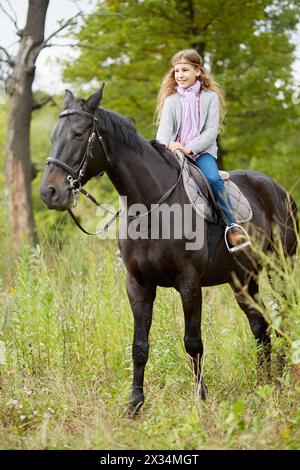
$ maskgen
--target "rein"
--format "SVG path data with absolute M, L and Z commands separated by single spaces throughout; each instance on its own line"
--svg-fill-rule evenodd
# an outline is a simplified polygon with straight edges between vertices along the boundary
M 80 192 L 96 205 L 106 212 L 112 214 L 113 216 L 107 223 L 103 229 L 94 233 L 89 232 L 83 228 L 71 209 L 68 209 L 69 214 L 79 229 L 84 233 L 88 235 L 96 236 L 106 232 L 111 225 L 119 216 L 121 209 L 114 213 L 99 203 L 97 201 L 92 195 L 81 186 L 81 181 L 85 174 L 90 159 L 94 159 L 95 158 L 92 152 L 92 147 L 96 136 L 106 159 L 106 168 L 97 175 L 102 177 L 107 170 L 111 162 L 104 140 L 99 132 L 96 124 L 99 120 L 95 116 L 85 111 L 75 110 L 64 110 L 59 116 L 60 119 L 70 115 L 77 114 L 83 115 L 92 118 L 92 128 L 88 139 L 88 143 L 77 172 L 73 168 L 66 164 L 55 158 L 48 158 L 46 161 L 47 166 L 52 163 L 69 173 L 67 177 L 74 199 L 74 207 L 76 207 L 78 200 L 78 193 Z M 127 216 L 133 219 L 139 218 L 147 215 L 162 204 L 171 194 L 178 184 L 183 174 L 184 160 L 180 167 L 180 173 L 174 185 L 166 191 L 156 204 L 149 210 L 144 213 L 137 216 Z

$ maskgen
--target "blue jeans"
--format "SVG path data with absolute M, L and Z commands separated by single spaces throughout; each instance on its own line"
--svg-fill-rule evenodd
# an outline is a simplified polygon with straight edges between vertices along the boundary
M 204 153 L 197 158 L 195 163 L 203 173 L 207 179 L 211 187 L 214 197 L 222 215 L 226 225 L 236 222 L 233 216 L 233 208 L 225 188 L 224 183 L 218 172 L 218 168 L 216 160 L 210 153 Z

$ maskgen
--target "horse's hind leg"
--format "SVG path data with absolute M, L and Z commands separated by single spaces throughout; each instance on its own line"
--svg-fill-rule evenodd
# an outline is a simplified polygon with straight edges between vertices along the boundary
M 201 372 L 201 361 L 203 353 L 203 345 L 201 337 L 201 321 L 202 299 L 201 287 L 197 283 L 194 285 L 190 282 L 187 284 L 181 285 L 179 289 L 182 301 L 184 311 L 185 325 L 184 343 L 187 354 L 191 357 L 193 365 L 195 384 L 195 391 L 198 397 L 200 391 L 201 399 L 205 400 L 207 391 Z
M 270 378 L 271 372 L 271 341 L 269 329 L 269 326 L 257 307 L 258 303 L 261 303 L 261 299 L 259 299 L 259 290 L 257 282 L 252 277 L 251 280 L 245 285 L 241 287 L 237 287 L 232 283 L 231 285 L 236 299 L 239 305 L 246 315 L 248 319 L 252 332 L 259 346 L 258 353 L 258 376 L 260 380 L 267 374 L 268 378 Z
M 144 401 L 143 385 L 144 383 L 144 371 L 148 359 L 149 347 L 148 338 L 152 320 L 153 304 L 156 294 L 156 287 L 154 286 L 145 287 L 138 284 L 134 277 L 128 274 L 126 283 L 127 291 L 131 306 L 134 318 L 134 339 L 132 349 L 133 366 L 134 366 L 132 389 L 130 404 L 130 411 L 136 416 Z

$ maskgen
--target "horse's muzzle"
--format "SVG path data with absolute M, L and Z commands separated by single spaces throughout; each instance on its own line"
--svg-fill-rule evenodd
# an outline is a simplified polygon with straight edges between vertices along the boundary
M 50 209 L 58 210 L 62 211 L 70 208 L 72 200 L 71 193 L 68 189 L 61 190 L 61 189 L 52 184 L 42 183 L 40 187 L 40 196 L 42 200 L 46 205 Z

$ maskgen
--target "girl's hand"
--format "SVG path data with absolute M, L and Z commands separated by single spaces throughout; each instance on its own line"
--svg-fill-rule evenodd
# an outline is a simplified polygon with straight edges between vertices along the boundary
M 184 154 L 188 155 L 192 153 L 192 151 L 189 147 L 183 146 L 180 142 L 174 141 L 170 143 L 169 148 L 170 150 L 174 152 L 178 150 L 182 151 Z

